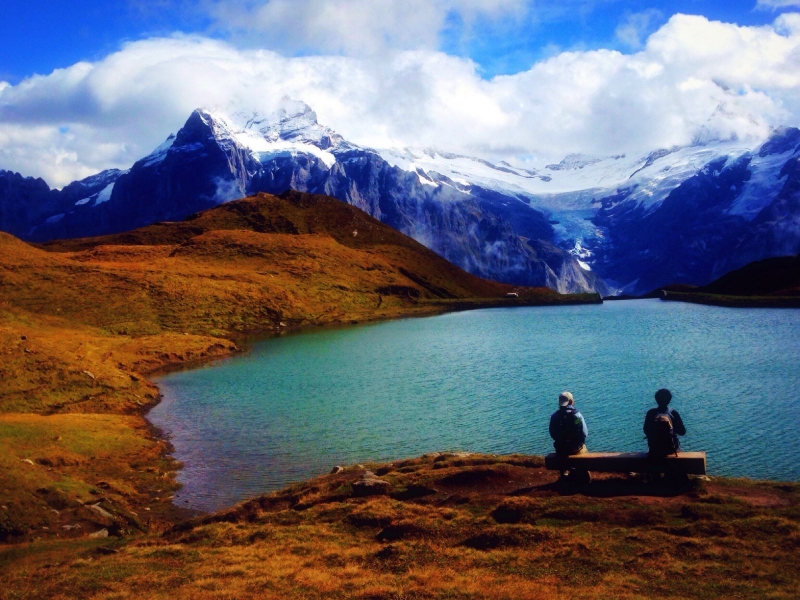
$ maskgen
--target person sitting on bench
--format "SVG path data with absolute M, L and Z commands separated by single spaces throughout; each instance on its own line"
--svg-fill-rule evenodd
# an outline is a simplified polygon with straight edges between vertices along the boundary
M 643 428 L 644 433 L 648 441 L 649 457 L 655 459 L 660 459 L 672 455 L 676 455 L 680 449 L 680 445 L 677 435 L 682 436 L 686 434 L 686 429 L 679 413 L 675 410 L 667 408 L 673 396 L 668 389 L 659 389 L 654 395 L 658 406 L 649 410 L 646 415 Z
M 585 443 L 588 436 L 588 428 L 582 414 L 575 408 L 573 395 L 569 391 L 564 391 L 558 397 L 559 409 L 551 415 L 549 426 L 549 433 L 553 440 L 556 454 L 562 456 L 581 454 L 588 452 Z M 561 474 L 562 478 L 568 476 L 568 471 L 562 470 Z

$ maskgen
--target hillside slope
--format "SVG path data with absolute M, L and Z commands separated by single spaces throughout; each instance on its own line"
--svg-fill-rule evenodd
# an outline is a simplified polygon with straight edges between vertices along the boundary
M 165 457 L 167 445 L 151 434 L 141 414 L 157 400 L 158 391 L 145 377 L 158 368 L 227 356 L 239 351 L 233 339 L 241 334 L 276 333 L 287 328 L 432 314 L 464 307 L 599 301 L 595 295 L 563 297 L 548 289 L 520 288 L 518 298 L 503 298 L 512 286 L 481 280 L 449 264 L 429 250 L 353 207 L 327 197 L 290 193 L 280 197 L 264 195 L 224 205 L 180 223 L 161 223 L 121 235 L 53 243 L 38 249 L 7 234 L 0 234 L 0 474 L 5 485 L 0 484 L 0 539 L 61 533 L 58 524 L 80 523 L 123 524 L 83 505 L 103 501 L 104 512 L 121 518 L 125 528 L 144 527 L 137 508 L 148 504 L 148 519 L 174 518 L 168 492 L 175 487 L 169 471 L 175 468 Z
M 25 548 L 0 549 L 4 580 L 0 598 L 150 598 L 203 600 L 212 598 L 471 599 L 623 599 L 796 598 L 800 592 L 800 580 L 794 568 L 800 551 L 800 485 L 734 480 L 695 481 L 680 490 L 626 476 L 605 476 L 584 487 L 563 487 L 556 483 L 557 473 L 542 469 L 542 457 L 441 453 L 386 463 L 352 466 L 272 494 L 250 500 L 230 509 L 178 524 L 161 535 L 43 543 Z M 373 481 L 377 494 L 364 496 L 362 481 Z
M 731 272 L 721 277 L 708 285 L 700 287 L 697 291 L 716 294 L 743 296 L 749 296 L 800 297 L 800 255 L 794 256 L 765 259 L 751 263 L 744 267 Z
M 125 234 L 48 244 L 44 250 L 0 233 L 0 546 L 1 598 L 364 598 L 620 598 L 797 597 L 800 587 L 793 569 L 800 547 L 800 486 L 734 481 L 696 481 L 679 491 L 629 478 L 600 478 L 588 488 L 560 488 L 556 473 L 543 470 L 541 457 L 440 454 L 383 465 L 354 466 L 194 521 L 172 504 L 176 464 L 167 457 L 168 445 L 150 429 L 141 414 L 156 401 L 158 391 L 145 377 L 157 368 L 234 354 L 238 349 L 231 338 L 241 332 L 283 330 L 285 325 L 307 325 L 433 313 L 465 305 L 596 301 L 596 296 L 561 297 L 549 290 L 519 288 L 519 299 L 502 298 L 509 286 L 476 279 L 356 209 L 327 198 L 292 193 L 279 197 L 265 195 L 231 203 L 179 223 L 163 223 Z M 356 491 L 367 467 L 384 480 L 385 495 L 363 496 Z
M 300 253 L 289 251 L 290 245 L 309 246 L 307 257 L 313 261 L 332 259 L 324 253 L 327 246 L 338 247 L 337 261 L 345 261 L 333 276 L 352 277 L 365 283 L 370 282 L 374 287 L 343 286 L 368 292 L 393 286 L 406 287 L 399 295 L 425 299 L 441 298 L 498 297 L 516 288 L 474 277 L 453 265 L 418 243 L 358 209 L 329 197 L 289 191 L 279 196 L 264 194 L 226 204 L 192 216 L 179 223 L 160 223 L 130 232 L 94 238 L 51 242 L 41 247 L 50 251 L 90 251 L 102 246 L 174 246 L 168 258 L 211 260 L 222 262 L 267 258 L 272 261 L 300 260 Z M 556 299 L 561 296 L 544 288 L 525 291 L 526 296 Z M 371 268 L 363 264 L 370 257 L 380 257 L 385 263 Z M 313 278 L 320 274 L 311 268 L 304 276 Z M 314 281 L 309 280 L 307 288 L 314 288 Z M 279 262 L 272 271 L 281 271 Z M 353 266 L 358 275 L 347 270 Z
M 681 289 L 677 286 L 669 286 L 665 299 L 729 306 L 752 307 L 800 307 L 800 255 L 773 258 L 756 261 L 725 275 L 705 286 Z

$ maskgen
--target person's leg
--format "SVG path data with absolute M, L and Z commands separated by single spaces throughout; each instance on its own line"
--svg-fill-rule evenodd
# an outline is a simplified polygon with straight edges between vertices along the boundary
M 574 470 L 569 474 L 569 478 L 571 482 L 581 485 L 587 484 L 591 482 L 591 476 L 589 471 L 581 470 Z M 584 454 L 588 452 L 587 448 L 584 443 L 578 450 L 571 454 L 576 455 Z

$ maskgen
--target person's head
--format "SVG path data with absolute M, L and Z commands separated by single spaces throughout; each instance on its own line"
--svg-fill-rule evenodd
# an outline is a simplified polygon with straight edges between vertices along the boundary
M 672 398 L 671 392 L 667 389 L 662 388 L 658 390 L 655 394 L 655 399 L 659 407 L 666 407 L 670 402 Z
M 559 407 L 564 407 L 569 406 L 574 404 L 574 399 L 572 394 L 568 391 L 564 391 L 558 396 Z

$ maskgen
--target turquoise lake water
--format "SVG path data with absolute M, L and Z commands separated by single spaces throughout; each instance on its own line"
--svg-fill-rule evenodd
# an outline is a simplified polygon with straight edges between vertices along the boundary
M 730 309 L 652 300 L 607 302 L 602 305 L 479 310 L 300 334 L 258 341 L 246 355 L 156 379 L 165 399 L 147 416 L 171 438 L 177 458 L 186 464 L 178 476 L 184 486 L 174 500 L 181 505 L 208 511 L 330 471 L 333 465 L 396 459 L 436 451 L 545 454 L 552 449 L 546 426 L 562 389 L 571 391 L 589 426 L 588 448 L 594 451 L 646 451 L 641 426 L 656 389 L 667 386 L 673 393 L 672 407 L 680 411 L 689 433 L 682 439 L 683 450 L 706 450 L 709 474 L 799 481 L 800 472 L 800 310 Z

